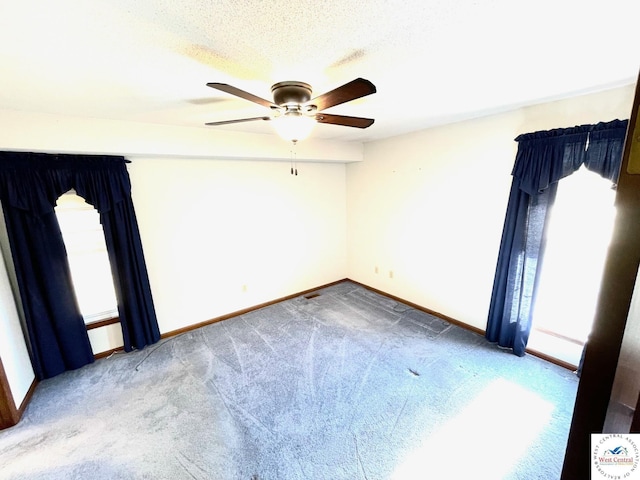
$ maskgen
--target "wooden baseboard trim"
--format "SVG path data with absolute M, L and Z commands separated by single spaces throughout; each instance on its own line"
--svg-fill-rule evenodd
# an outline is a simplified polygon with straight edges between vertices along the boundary
M 16 408 L 14 400 L 6 374 L 1 359 L 0 360 L 0 430 L 9 428 L 17 424 L 20 419 L 20 415 L 18 409 Z
M 361 286 L 371 291 L 387 297 L 423 312 L 437 317 L 449 323 L 484 336 L 485 331 L 438 312 L 351 279 L 345 278 L 327 284 L 256 305 L 189 326 L 162 334 L 161 338 L 168 338 L 231 318 L 273 305 L 277 303 L 308 294 L 315 291 L 348 281 Z M 37 379 L 34 379 L 19 408 L 15 408 L 15 405 L 2 405 L 4 415 L 1 419 L 0 429 L 11 427 L 18 423 L 31 400 L 39 383 Z M 572 371 L 576 370 L 576 366 L 534 350 L 526 349 L 527 353 Z M 4 390 L 4 394 L 10 393 L 8 382 L 1 367 L 0 360 L 0 390 Z M 123 346 L 93 355 L 96 360 L 110 356 L 114 353 L 124 351 Z M 117 323 L 110 318 L 107 322 Z
M 38 386 L 39 382 L 35 377 L 32 383 L 19 408 L 18 407 L 18 411 L 20 419 L 24 413 L 34 394 L 37 386 Z
M 3 396 L 0 399 L 0 430 L 12 427 L 18 424 L 31 400 L 39 381 L 35 378 L 34 378 L 28 390 L 19 407 L 17 408 L 3 369 L 0 377 L 3 377 L 3 381 L 0 379 L 2 386 L 0 393 Z M 2 369 L 2 365 L 0 360 L 0 369 Z
M 209 325 L 238 316 L 285 301 L 325 288 L 347 281 L 349 279 L 342 279 L 324 285 L 293 294 L 273 300 L 227 314 L 217 317 L 195 324 L 161 334 L 161 339 L 168 338 L 188 332 Z
M 231 318 L 241 315 L 287 300 L 334 285 L 341 283 L 347 280 L 346 278 L 314 288 L 310 289 L 294 294 L 250 307 L 201 322 L 161 334 L 161 339 L 169 338 L 175 336 L 209 325 Z M 123 346 L 93 355 L 96 360 L 107 357 L 118 352 L 124 351 Z M 106 320 L 106 324 L 117 323 L 119 318 Z
M 430 309 L 406 300 L 362 283 L 351 279 L 345 279 L 351 282 L 359 285 L 369 290 L 404 304 L 421 311 L 439 318 L 447 322 L 483 336 L 485 335 L 485 330 L 475 327 L 453 318 Z M 578 367 L 569 363 L 535 350 L 526 348 L 527 353 L 574 372 Z
M 124 347 L 122 346 L 123 347 L 119 347 L 102 352 L 95 354 L 94 355 L 94 359 L 96 360 L 107 357 L 115 353 L 124 351 Z
M 550 336 L 582 347 L 584 347 L 585 343 L 583 341 L 557 333 L 548 329 L 543 328 L 534 326 L 533 329 Z
M 543 353 L 532 349 L 526 348 L 527 353 L 562 367 L 574 372 L 577 371 L 578 367 L 572 364 L 556 358 Z
M 371 291 L 387 297 L 423 312 L 439 318 L 451 324 L 483 336 L 485 335 L 485 330 L 478 328 L 446 315 L 415 303 L 396 296 L 362 283 L 348 278 L 344 278 L 333 282 L 253 306 L 178 329 L 161 334 L 162 339 L 173 337 L 206 326 L 273 305 L 277 303 L 308 294 L 315 291 L 348 281 L 361 286 Z M 526 348 L 526 352 L 534 356 L 572 371 L 576 370 L 576 366 L 534 350 Z M 94 355 L 96 359 L 107 357 L 113 353 L 124 350 L 122 347 Z
M 463 328 L 484 336 L 485 331 L 438 312 L 422 306 L 375 288 L 354 280 L 348 280 L 353 283 L 357 284 L 369 290 L 409 306 L 415 309 L 437 317 L 449 323 Z

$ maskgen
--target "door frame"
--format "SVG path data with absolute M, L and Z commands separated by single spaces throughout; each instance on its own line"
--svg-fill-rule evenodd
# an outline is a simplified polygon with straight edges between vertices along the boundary
M 635 283 L 640 263 L 640 174 L 628 172 L 629 165 L 640 165 L 640 78 L 639 74 L 626 138 L 615 202 L 617 213 L 610 247 L 605 262 L 601 288 L 596 309 L 593 329 L 585 349 L 581 378 L 579 382 L 564 462 L 561 480 L 573 480 L 579 478 L 590 478 L 591 454 L 591 433 L 602 433 L 610 398 Z M 640 319 L 629 319 L 639 323 Z

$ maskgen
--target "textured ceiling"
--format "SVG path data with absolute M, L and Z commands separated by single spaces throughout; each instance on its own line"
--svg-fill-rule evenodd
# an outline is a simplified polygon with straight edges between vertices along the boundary
M 367 141 L 535 103 L 635 83 L 639 64 L 637 33 L 640 27 L 640 1 L 539 0 L 525 3 L 517 0 L 327 0 L 323 1 L 157 0 L 0 0 L 0 109 L 17 110 L 196 127 L 271 133 L 270 123 L 261 121 L 220 127 L 203 127 L 204 122 L 264 115 L 265 108 L 205 86 L 207 82 L 225 82 L 270 100 L 270 85 L 283 80 L 299 80 L 312 84 L 315 96 L 361 76 L 373 81 L 379 93 L 330 109 L 331 113 L 376 118 L 375 124 L 367 130 L 318 124 L 312 136 L 340 140 Z

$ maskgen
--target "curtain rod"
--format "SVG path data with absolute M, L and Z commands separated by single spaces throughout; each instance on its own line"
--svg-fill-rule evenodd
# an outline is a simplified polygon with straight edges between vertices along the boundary
M 12 149 L 8 150 L 1 150 L 0 153 L 18 153 L 40 155 L 45 155 L 55 157 L 77 157 L 81 156 L 92 157 L 98 157 L 108 159 L 110 158 L 114 160 L 124 160 L 125 163 L 133 163 L 123 155 L 118 155 L 99 153 L 77 152 L 66 152 L 62 151 L 56 152 L 32 150 Z

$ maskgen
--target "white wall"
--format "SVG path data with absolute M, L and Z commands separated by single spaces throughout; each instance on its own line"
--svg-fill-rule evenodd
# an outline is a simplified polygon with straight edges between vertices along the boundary
M 521 133 L 629 118 L 633 99 L 634 85 L 608 91 L 530 107 L 506 113 L 431 129 L 366 144 L 363 162 L 347 164 L 348 246 L 348 277 L 481 329 L 485 328 L 497 257 L 511 181 L 511 172 L 517 148 L 514 138 Z
M 22 330 L 3 255 L 0 256 L 0 355 L 16 408 L 19 408 L 35 378 Z
M 298 176 L 291 175 L 289 163 L 261 161 L 221 161 L 182 159 L 137 158 L 129 166 L 134 201 L 161 331 L 165 333 L 235 311 L 341 279 L 346 277 L 346 204 L 345 165 L 336 163 L 298 163 Z

